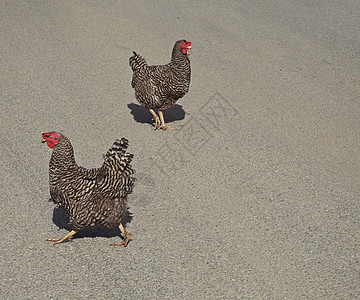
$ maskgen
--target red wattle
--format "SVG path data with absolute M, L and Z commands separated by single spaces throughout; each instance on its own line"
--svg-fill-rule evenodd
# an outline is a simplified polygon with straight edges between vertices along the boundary
M 47 141 L 48 148 L 49 146 L 52 150 L 53 149 L 55 145 L 49 141 Z

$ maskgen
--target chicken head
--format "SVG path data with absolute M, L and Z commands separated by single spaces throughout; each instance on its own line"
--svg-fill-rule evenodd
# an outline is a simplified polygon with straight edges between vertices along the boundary
M 59 141 L 60 134 L 54 131 L 52 132 L 42 133 L 42 141 L 40 142 L 44 143 L 47 142 L 47 144 L 51 149 L 55 148 L 53 147 L 58 144 L 58 139 Z

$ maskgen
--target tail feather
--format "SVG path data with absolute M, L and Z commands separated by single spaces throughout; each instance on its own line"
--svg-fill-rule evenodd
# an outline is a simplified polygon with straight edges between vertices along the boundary
M 133 71 L 138 70 L 148 65 L 145 59 L 134 51 L 133 52 L 134 55 L 129 58 L 129 64 L 131 67 Z
M 135 173 L 131 166 L 131 162 L 133 158 L 133 154 L 128 153 L 126 150 L 128 147 L 128 140 L 124 138 L 115 141 L 112 146 L 103 157 L 104 159 L 104 164 L 109 168 L 128 176 Z

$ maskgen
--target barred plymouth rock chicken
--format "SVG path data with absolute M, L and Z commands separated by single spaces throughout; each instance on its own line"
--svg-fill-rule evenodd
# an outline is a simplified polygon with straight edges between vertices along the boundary
M 135 52 L 133 56 L 129 58 L 129 63 L 133 71 L 132 86 L 135 90 L 135 96 L 137 100 L 151 112 L 155 121 L 155 129 L 160 129 L 164 130 L 171 129 L 177 129 L 165 125 L 163 114 L 164 111 L 173 106 L 178 99 L 183 97 L 189 90 L 191 72 L 190 63 L 188 56 L 188 51 L 191 47 L 191 42 L 184 40 L 180 40 L 175 43 L 173 48 L 171 60 L 168 64 L 164 65 L 148 66 L 146 60 Z M 155 107 L 158 111 L 160 119 L 154 111 Z
M 69 215 L 69 225 L 73 230 L 60 239 L 48 239 L 48 241 L 52 241 L 54 245 L 64 242 L 69 241 L 71 236 L 86 227 L 93 227 L 98 225 L 102 225 L 108 228 L 118 226 L 124 238 L 122 242 L 110 244 L 112 246 L 127 245 L 130 239 L 131 233 L 126 232 L 121 222 L 127 208 L 127 195 L 131 193 L 134 185 L 134 178 L 130 176 L 135 173 L 130 164 L 134 155 L 127 153 L 128 144 L 128 140 L 124 138 L 116 140 L 112 146 L 103 157 L 104 162 L 101 168 L 88 169 L 78 166 L 75 161 L 73 148 L 69 140 L 62 134 L 54 131 L 42 134 L 42 143 L 46 142 L 53 151 L 50 161 L 49 168 L 49 172 L 50 194 L 53 202 L 59 207 L 63 208 Z

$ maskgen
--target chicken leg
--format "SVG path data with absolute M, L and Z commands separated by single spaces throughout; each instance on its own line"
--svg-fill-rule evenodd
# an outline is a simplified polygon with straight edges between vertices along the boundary
M 158 111 L 160 118 L 161 122 L 161 126 L 160 124 L 159 129 L 166 130 L 176 130 L 178 129 L 174 127 L 166 126 L 165 123 L 163 113 L 162 111 Z
M 153 118 L 155 122 L 155 130 L 160 129 L 160 120 L 156 113 L 155 113 L 153 109 L 149 109 L 150 112 L 153 116 Z
M 46 241 L 50 241 L 55 243 L 52 244 L 55 245 L 65 242 L 71 241 L 70 238 L 72 236 L 77 233 L 76 231 L 72 230 L 72 231 L 68 233 L 68 234 L 63 237 L 59 239 L 46 239 Z
M 130 236 L 132 235 L 132 233 L 126 232 L 122 224 L 120 222 L 119 228 L 124 238 L 122 242 L 118 243 L 113 243 L 109 246 L 119 246 L 124 245 L 125 248 L 130 240 Z

